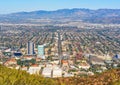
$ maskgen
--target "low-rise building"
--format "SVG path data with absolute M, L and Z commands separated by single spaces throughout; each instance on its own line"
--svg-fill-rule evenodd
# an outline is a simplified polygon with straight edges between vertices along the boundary
M 87 69 L 86 70 L 90 68 L 90 65 L 86 62 L 82 62 L 79 64 L 79 68 L 83 69 Z
M 17 65 L 17 61 L 13 58 L 12 58 L 8 60 L 4 63 L 5 66 L 16 65 Z
M 52 68 L 46 67 L 44 69 L 43 67 L 42 75 L 45 77 L 50 77 L 48 78 L 52 77 Z
M 53 78 L 58 77 L 62 77 L 62 69 L 58 67 L 55 67 L 53 70 L 53 74 L 52 72 L 53 75 L 52 76 Z
M 27 72 L 31 74 L 39 74 L 39 73 L 41 69 L 42 68 L 36 65 L 32 65 L 34 66 L 30 66 Z
M 20 69 L 26 71 L 29 69 L 25 66 L 24 66 Z

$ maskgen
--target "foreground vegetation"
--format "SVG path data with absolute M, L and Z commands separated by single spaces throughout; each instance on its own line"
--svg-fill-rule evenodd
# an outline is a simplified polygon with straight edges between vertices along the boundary
M 59 85 L 61 85 L 63 83 L 66 85 L 120 85 L 120 69 L 113 69 L 108 71 L 101 73 L 103 74 L 98 74 L 93 76 L 85 77 L 78 77 L 64 78 L 59 78 L 55 79 L 58 83 L 59 81 Z
M 87 77 L 77 77 L 77 76 L 69 78 L 58 78 L 54 79 L 44 78 L 42 76 L 38 75 L 31 75 L 24 71 L 17 70 L 8 68 L 4 66 L 0 65 L 0 85 L 120 85 L 120 69 L 114 69 L 104 72 L 101 74 L 96 75 Z
M 56 84 L 52 79 L 46 78 L 41 77 L 43 76 L 37 75 L 31 75 L 24 71 L 17 70 L 8 68 L 1 65 L 0 66 L 0 85 L 56 85 Z

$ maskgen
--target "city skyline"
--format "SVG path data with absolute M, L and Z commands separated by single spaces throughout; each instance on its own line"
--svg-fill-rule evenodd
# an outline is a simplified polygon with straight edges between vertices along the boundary
M 13 0 L 3 0 L 5 1 L 1 1 L 0 6 L 0 14 L 5 14 L 17 12 L 27 11 L 25 12 L 40 10 L 53 11 L 51 10 L 65 9 L 80 8 L 96 9 L 105 9 L 103 8 L 112 9 L 120 9 L 119 2 L 120 2 L 119 0 L 113 1 L 115 0 L 110 0 L 108 3 L 108 0 L 101 1 L 95 0 L 89 1 L 91 0 L 75 0 L 77 1 L 69 0 L 70 1 L 66 0 L 51 0 L 53 1 L 48 0 L 42 1 L 44 0 L 34 0 L 36 1 L 30 0 L 32 1 L 26 0 L 19 0 L 21 1 Z

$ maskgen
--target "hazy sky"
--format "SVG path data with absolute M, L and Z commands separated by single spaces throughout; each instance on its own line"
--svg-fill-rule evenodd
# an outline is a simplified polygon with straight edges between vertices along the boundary
M 68 8 L 84 8 L 95 9 L 106 8 L 117 9 L 115 8 L 120 9 L 120 0 L 0 0 L 0 14 L 12 13 L 15 12 L 28 11 L 43 10 L 54 10 Z

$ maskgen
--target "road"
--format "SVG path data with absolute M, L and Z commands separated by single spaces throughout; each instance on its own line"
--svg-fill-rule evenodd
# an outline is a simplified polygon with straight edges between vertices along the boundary
M 58 32 L 58 56 L 60 60 L 60 67 L 61 65 L 62 53 L 62 52 L 61 39 L 60 32 Z

